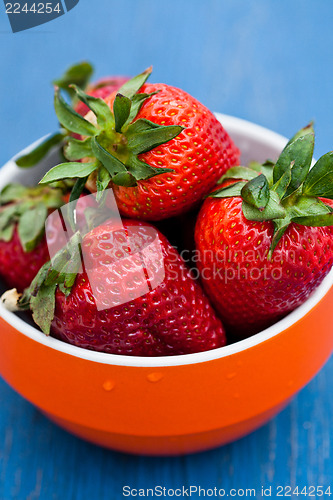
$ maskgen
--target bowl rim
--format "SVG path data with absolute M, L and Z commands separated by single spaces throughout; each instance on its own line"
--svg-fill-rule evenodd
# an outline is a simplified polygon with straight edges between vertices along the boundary
M 0 316 L 9 324 L 19 332 L 33 340 L 47 347 L 78 358 L 102 364 L 132 367 L 151 368 L 158 368 L 202 363 L 230 356 L 252 348 L 276 336 L 291 327 L 309 313 L 323 298 L 333 285 L 333 269 L 304 303 L 277 323 L 253 336 L 230 345 L 207 351 L 196 353 L 172 356 L 150 357 L 143 357 L 113 354 L 94 351 L 72 345 L 43 334 L 40 330 L 30 325 L 13 313 L 7 310 L 0 304 Z M 286 138 L 279 134 L 261 126 L 243 119 L 219 113 L 214 114 L 227 130 L 233 129 L 245 133 L 248 137 L 267 141 L 282 149 L 287 142 Z M 16 166 L 14 162 L 16 157 L 29 151 L 45 138 L 43 137 L 16 155 L 1 168 L 1 179 L 6 178 L 5 182 L 9 181 L 13 170 Z

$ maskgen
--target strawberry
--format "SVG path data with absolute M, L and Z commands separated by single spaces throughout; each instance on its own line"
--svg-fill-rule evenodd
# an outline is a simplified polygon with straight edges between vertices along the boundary
M 24 250 L 18 234 L 17 228 L 15 228 L 11 237 L 10 241 L 0 240 L 0 276 L 10 288 L 16 287 L 19 291 L 22 291 L 29 286 L 39 270 L 49 259 L 48 249 L 44 238 L 40 241 L 32 251 L 28 252 Z
M 77 178 L 80 186 L 84 186 L 82 179 L 87 180 L 87 187 L 98 192 L 98 197 L 108 186 L 113 186 L 119 209 L 124 216 L 149 220 L 159 220 L 183 213 L 195 205 L 209 192 L 221 175 L 238 162 L 239 152 L 222 126 L 208 109 L 184 91 L 164 84 L 144 84 L 152 71 L 150 69 L 122 85 L 118 93 L 111 94 L 105 101 L 83 93 L 78 87 L 74 86 L 79 99 L 91 109 L 85 119 L 78 115 L 63 99 L 57 90 L 55 97 L 55 109 L 60 123 L 72 133 L 81 134 L 82 139 L 68 138 L 64 153 L 69 162 L 52 168 L 44 177 L 40 183 L 46 183 L 65 178 Z
M 303 303 L 323 280 L 333 265 L 333 201 L 333 152 L 321 157 L 310 171 L 314 142 L 313 130 L 311 125 L 298 133 L 288 144 L 275 164 L 268 162 L 264 165 L 252 164 L 248 168 L 238 167 L 231 169 L 221 178 L 222 186 L 213 192 L 203 205 L 196 224 L 195 237 L 203 286 L 222 319 L 236 340 L 247 337 L 271 325 Z
M 50 211 L 61 206 L 64 202 L 62 190 L 43 186 L 28 188 L 18 184 L 9 184 L 2 191 L 0 195 L 0 277 L 11 287 L 16 287 L 20 292 L 29 286 L 39 270 L 49 259 L 49 254 L 45 236 L 45 221 Z
M 21 308 L 31 307 L 35 321 L 45 333 L 80 347 L 111 353 L 141 356 L 155 356 L 185 354 L 212 349 L 225 345 L 226 341 L 224 330 L 198 283 L 194 280 L 177 252 L 163 235 L 147 223 L 123 220 L 110 219 L 88 233 L 82 240 L 83 269 L 80 268 L 79 234 L 74 235 L 67 247 L 60 252 L 54 261 L 55 267 L 48 263 L 42 268 L 30 288 L 20 300 Z

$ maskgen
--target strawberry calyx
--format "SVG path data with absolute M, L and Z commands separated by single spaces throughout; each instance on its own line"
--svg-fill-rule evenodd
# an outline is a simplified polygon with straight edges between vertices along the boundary
M 85 90 L 89 83 L 94 72 L 94 68 L 91 63 L 84 61 L 73 65 L 67 69 L 61 77 L 53 81 L 53 84 L 59 88 L 63 89 L 68 94 L 70 98 L 74 100 L 76 96 L 75 91 L 70 86 L 74 84 Z
M 333 209 L 319 198 L 333 199 L 333 151 L 323 155 L 311 168 L 314 145 L 314 137 L 313 124 L 311 123 L 299 131 L 287 144 L 275 163 L 268 161 L 261 165 L 255 162 L 250 163 L 248 167 L 231 167 L 219 181 L 219 185 L 228 180 L 233 179 L 237 182 L 216 190 L 208 196 L 213 198 L 242 197 L 242 209 L 245 219 L 252 221 L 272 221 L 274 225 L 274 233 L 268 256 L 270 260 L 277 245 L 291 223 L 314 227 L 333 226 Z
M 49 335 L 52 321 L 54 317 L 55 305 L 55 295 L 57 288 L 68 297 L 74 284 L 77 274 L 80 272 L 82 259 L 81 256 L 81 250 L 82 236 L 78 230 L 70 239 L 65 247 L 58 251 L 56 255 L 41 268 L 29 287 L 23 293 L 19 298 L 17 305 L 18 310 L 31 310 L 35 322 L 47 336 Z
M 25 252 L 30 252 L 37 246 L 44 234 L 45 230 L 45 222 L 50 210 L 56 209 L 62 206 L 64 202 L 64 189 L 47 186 L 27 187 L 20 184 L 11 183 L 4 187 L 0 193 L 0 240 L 7 242 L 11 241 L 16 226 L 20 242 Z
M 18 298 L 15 305 L 17 311 L 31 310 L 35 322 L 47 336 L 49 335 L 55 311 L 55 298 L 57 289 L 67 297 L 69 296 L 74 285 L 77 275 L 85 270 L 84 263 L 82 256 L 82 242 L 84 238 L 91 230 L 104 222 L 111 215 L 107 212 L 94 208 L 90 211 L 88 207 L 85 211 L 86 224 L 78 230 L 76 229 L 72 236 L 67 236 L 67 242 L 51 259 L 42 266 L 29 286 Z M 12 300 L 4 301 L 5 297 L 3 296 L 3 305 L 7 308 L 13 307 Z M 13 296 L 9 292 L 9 299 Z
M 75 178 L 83 186 L 90 176 L 96 179 L 97 201 L 101 198 L 103 191 L 109 186 L 110 182 L 122 186 L 131 187 L 137 185 L 138 181 L 144 180 L 174 170 L 167 168 L 155 168 L 139 159 L 139 155 L 171 140 L 180 134 L 185 127 L 177 125 L 165 126 L 157 124 L 145 119 L 139 119 L 135 120 L 144 102 L 156 93 L 138 93 L 153 70 L 149 69 L 125 83 L 120 89 L 114 100 L 112 112 L 104 100 L 88 95 L 75 85 L 72 86 L 80 100 L 89 107 L 90 111 L 85 118 L 80 116 L 62 97 L 58 88 L 55 93 L 55 108 L 57 116 L 62 126 L 71 133 L 80 134 L 80 139 L 68 136 L 64 150 L 64 154 L 68 161 L 52 168 L 42 179 L 39 183 L 44 184 L 68 178 Z
M 82 256 L 82 242 L 84 238 L 90 231 L 104 222 L 110 217 L 109 211 L 103 211 L 101 203 L 98 208 L 85 208 L 85 223 L 78 230 L 74 223 L 73 230 L 76 232 L 67 235 L 67 243 L 56 253 L 52 256 L 51 260 L 47 262 L 42 266 L 29 286 L 20 296 L 15 306 L 17 310 L 31 310 L 35 322 L 47 336 L 49 335 L 52 321 L 53 321 L 55 309 L 55 297 L 57 289 L 67 297 L 69 296 L 74 285 L 77 275 L 85 270 L 84 263 Z M 71 203 L 68 207 L 71 212 L 67 215 L 70 220 L 73 207 Z M 6 307 L 12 307 L 12 299 L 3 305 Z M 12 298 L 11 293 L 8 298 Z

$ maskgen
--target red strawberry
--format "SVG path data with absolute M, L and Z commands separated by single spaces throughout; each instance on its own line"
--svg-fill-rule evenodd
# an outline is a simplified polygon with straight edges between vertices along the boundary
M 18 184 L 10 184 L 3 189 L 0 196 L 0 275 L 7 285 L 22 291 L 29 285 L 43 264 L 50 259 L 45 237 L 45 221 L 50 211 L 61 206 L 63 202 L 63 195 L 62 190 L 42 187 L 28 188 Z
M 15 228 L 10 241 L 0 240 L 0 276 L 10 288 L 17 288 L 18 291 L 22 291 L 29 286 L 39 270 L 49 259 L 48 249 L 44 236 L 42 239 L 32 251 L 28 252 L 25 251 L 18 236 L 17 228 Z
M 53 167 L 40 182 L 45 183 L 69 177 L 78 179 L 81 186 L 84 178 L 88 179 L 88 186 L 100 193 L 108 187 L 113 186 L 120 210 L 123 215 L 148 220 L 159 220 L 185 212 L 195 205 L 209 192 L 221 175 L 238 162 L 239 152 L 222 126 L 208 109 L 184 91 L 164 84 L 143 85 L 149 76 L 150 70 L 129 81 L 119 89 L 119 93 L 109 96 L 105 102 L 85 94 L 76 87 L 78 97 L 92 109 L 91 113 L 86 117 L 89 121 L 76 117 L 57 91 L 55 101 L 56 113 L 62 125 L 73 133 L 83 135 L 81 141 L 69 138 L 64 154 L 71 163 Z M 82 159 L 87 162 L 83 165 L 72 162 Z
M 88 95 L 103 99 L 107 98 L 111 94 L 119 89 L 129 78 L 122 76 L 111 76 L 109 77 L 105 77 L 92 84 L 87 87 L 86 92 Z M 75 107 L 75 111 L 81 115 L 81 116 L 85 116 L 89 111 L 89 107 L 79 100 Z
M 69 202 L 69 194 L 63 195 L 67 187 L 63 189 L 39 186 L 30 188 L 17 184 L 8 184 L 0 194 L 0 276 L 8 286 L 16 288 L 20 292 L 29 286 L 41 267 L 62 248 L 73 234 L 66 211 L 60 216 L 56 209 Z M 96 209 L 96 201 L 92 195 L 88 196 L 81 195 L 80 200 L 76 207 L 76 229 L 82 229 L 86 226 L 85 211 L 87 207 Z M 66 232 L 63 230 L 66 225 Z
M 236 338 L 244 338 L 271 325 L 304 302 L 329 272 L 333 264 L 333 235 L 332 222 L 333 203 L 329 200 L 319 200 L 320 196 L 333 197 L 332 173 L 333 169 L 333 153 L 324 154 L 309 173 L 313 149 L 314 138 L 311 127 L 301 131 L 290 141 L 275 165 L 253 165 L 249 168 L 239 167 L 230 170 L 223 179 L 253 179 L 248 182 L 226 183 L 205 201 L 198 217 L 195 234 L 197 248 L 200 258 L 199 267 L 204 288 L 222 319 Z
M 239 153 L 227 133 L 222 126 L 210 111 L 198 101 L 182 90 L 163 84 L 145 84 L 139 91 L 149 94 L 159 91 L 144 103 L 136 118 L 149 120 L 156 124 L 169 126 L 180 124 L 186 129 L 172 140 L 146 153 L 140 154 L 140 159 L 154 168 L 171 168 L 175 171 L 143 180 L 133 187 L 114 186 L 114 191 L 121 213 L 132 218 L 141 218 L 149 220 L 158 220 L 186 212 L 210 191 L 220 177 L 229 167 L 238 164 Z M 106 100 L 112 110 L 115 93 Z
M 47 334 L 52 320 L 51 333 L 59 339 L 81 347 L 111 353 L 142 356 L 156 356 L 192 353 L 216 348 L 225 345 L 226 341 L 223 328 L 197 282 L 191 276 L 177 252 L 162 234 L 146 223 L 128 220 L 123 222 L 123 226 L 114 220 L 109 220 L 93 230 L 84 237 L 82 244 L 85 270 L 76 275 L 75 281 L 65 277 L 61 264 L 68 267 L 68 249 L 58 258 L 59 267 L 56 279 L 49 268 L 44 266 L 31 287 L 31 295 L 35 298 L 31 303 L 35 320 Z M 79 252 L 74 245 L 70 252 L 71 272 L 79 269 Z M 49 307 L 45 301 L 45 286 L 49 287 Z M 43 282 L 43 299 L 39 301 L 38 291 Z M 56 292 L 55 308 L 53 321 L 53 299 Z M 26 295 L 23 300 L 26 306 L 28 300 Z

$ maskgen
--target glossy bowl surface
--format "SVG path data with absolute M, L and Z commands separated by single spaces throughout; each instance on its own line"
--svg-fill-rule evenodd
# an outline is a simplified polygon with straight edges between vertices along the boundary
M 333 306 L 332 271 L 321 285 L 303 305 L 273 326 L 248 339 L 226 347 L 203 353 L 170 357 L 150 358 L 130 357 L 94 352 L 75 347 L 46 336 L 17 316 L 0 307 L 0 373 L 13 388 L 66 430 L 96 444 L 130 453 L 158 455 L 173 455 L 205 450 L 240 438 L 263 424 L 287 404 L 291 397 L 305 385 L 319 370 L 330 356 L 333 348 L 333 322 L 331 313 Z M 240 119 L 218 114 L 220 120 L 242 151 L 242 163 L 252 160 L 263 161 L 267 158 L 277 158 L 287 139 L 266 129 Z M 45 169 L 55 159 L 51 157 L 34 170 L 19 170 L 12 160 L 1 169 L 0 188 L 9 182 L 20 181 L 28 184 L 38 180 Z

